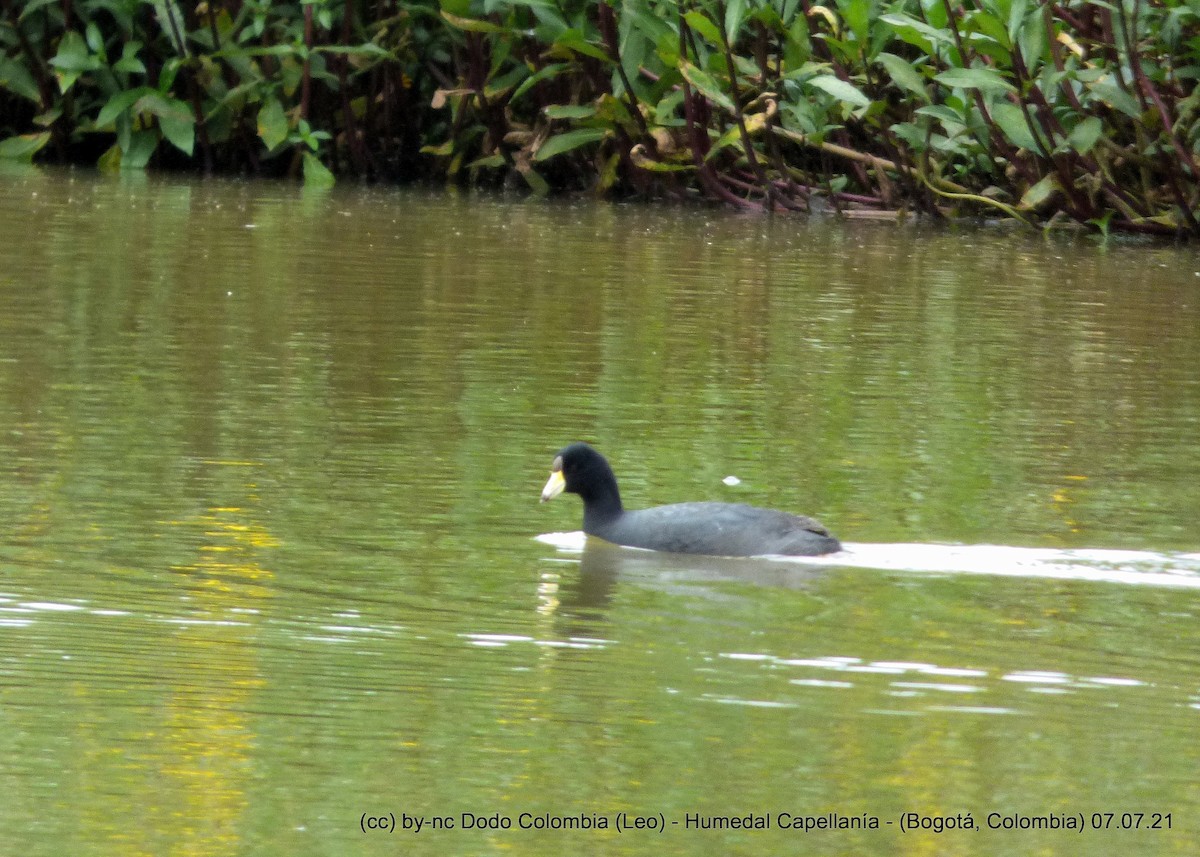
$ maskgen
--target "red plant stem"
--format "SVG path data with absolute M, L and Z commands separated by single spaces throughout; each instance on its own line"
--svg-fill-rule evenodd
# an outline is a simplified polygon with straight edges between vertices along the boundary
M 742 146 L 748 162 L 758 178 L 762 189 L 766 196 L 765 206 L 769 210 L 773 209 L 773 187 L 767 179 L 765 172 L 758 159 L 745 123 L 740 101 L 741 96 L 737 82 L 737 71 L 725 26 L 719 26 L 730 82 L 731 99 L 734 110 L 734 118 L 737 125 Z M 724 2 L 718 2 L 718 8 L 722 22 L 726 17 L 726 6 Z
M 685 118 L 691 145 L 689 146 L 699 179 L 706 190 L 715 197 L 739 208 L 756 208 L 754 204 L 735 195 L 719 182 L 705 159 L 708 149 L 707 134 L 698 121 L 697 113 L 698 109 L 697 100 L 687 80 L 683 78 Z M 679 17 L 680 56 L 686 57 L 689 29 L 681 13 Z
M 622 82 L 625 92 L 629 112 L 638 126 L 642 139 L 652 145 L 654 141 L 650 134 L 646 121 L 642 113 L 631 83 L 627 75 L 620 57 L 619 42 L 614 12 L 608 2 L 600 2 L 598 6 L 598 26 L 605 44 L 605 48 Z
M 1065 75 L 1065 65 L 1062 55 L 1062 49 L 1055 36 L 1052 9 L 1049 4 L 1043 7 L 1043 23 L 1047 40 L 1055 67 L 1058 72 L 1064 75 L 1059 85 L 1060 90 L 1075 110 L 1082 114 L 1087 112 L 1080 103 L 1073 89 Z

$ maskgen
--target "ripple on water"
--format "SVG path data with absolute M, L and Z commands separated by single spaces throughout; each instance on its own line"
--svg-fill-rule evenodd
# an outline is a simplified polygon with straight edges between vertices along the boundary
M 1012 705 L 948 706 L 935 700 L 943 694 L 967 694 L 999 693 L 1005 685 L 1033 694 L 1068 695 L 1083 691 L 1124 692 L 1150 687 L 1150 682 L 1128 676 L 1080 675 L 1048 670 L 993 670 L 964 666 L 944 666 L 931 663 L 881 660 L 869 661 L 848 656 L 826 656 L 799 658 L 778 658 L 768 653 L 726 652 L 718 656 L 724 660 L 783 672 L 788 685 L 800 688 L 827 689 L 838 691 L 872 686 L 879 692 L 895 698 L 907 698 L 929 703 L 919 710 L 953 713 L 1015 713 L 1021 709 Z M 865 713 L 914 713 L 867 707 Z M 721 701 L 730 702 L 734 697 L 724 696 Z M 784 700 L 781 704 L 792 705 L 799 704 Z M 803 675 L 790 677 L 799 670 Z M 939 681 L 946 677 L 957 681 Z
M 1075 549 L 1033 548 L 997 545 L 956 545 L 889 543 L 843 543 L 844 550 L 834 554 L 815 557 L 770 556 L 761 558 L 772 562 L 810 566 L 887 570 L 914 573 L 964 574 L 1088 581 L 1143 586 L 1200 589 L 1200 553 L 1168 553 L 1149 551 L 1079 548 Z M 587 538 L 581 531 L 541 534 L 535 540 L 567 553 L 578 553 L 584 550 Z

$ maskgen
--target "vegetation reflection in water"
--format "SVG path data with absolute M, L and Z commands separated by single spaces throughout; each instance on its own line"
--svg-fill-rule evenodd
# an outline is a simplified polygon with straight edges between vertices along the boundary
M 0 836 L 23 853 L 556 853 L 771 852 L 797 847 L 795 831 L 672 830 L 662 835 L 477 830 L 372 838 L 358 828 L 363 814 L 613 814 L 899 813 L 1198 812 L 1193 735 L 1200 706 L 1194 589 L 1055 576 L 972 574 L 930 563 L 851 562 L 890 543 L 961 558 L 981 544 L 1128 572 L 1194 578 L 1199 481 L 1190 447 L 1200 412 L 1195 254 L 1183 249 L 1046 245 L 973 232 L 926 234 L 590 205 L 540 205 L 363 190 L 308 197 L 277 186 L 98 180 L 79 174 L 29 174 L 0 182 L 0 228 L 14 239 L 0 258 L 0 703 L 10 799 L 0 811 Z M 533 537 L 578 528 L 579 507 L 538 507 L 548 455 L 578 437 L 610 450 L 631 507 L 689 499 L 733 500 L 814 512 L 853 548 L 843 564 L 707 561 L 590 547 L 576 554 Z M 1020 854 L 1072 847 L 1054 831 L 899 831 L 813 831 L 805 841 L 818 851 Z M 1193 828 L 1070 834 L 1089 853 L 1195 854 Z M 1165 558 L 1154 568 L 1083 554 L 1099 548 Z

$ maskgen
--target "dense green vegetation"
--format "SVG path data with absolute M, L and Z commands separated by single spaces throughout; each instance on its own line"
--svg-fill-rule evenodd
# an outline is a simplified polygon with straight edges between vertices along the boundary
M 746 208 L 1000 215 L 1040 223 L 1075 222 L 1096 228 L 1200 236 L 1197 152 L 1200 145 L 1200 2 L 1194 0 L 1037 3 L 1024 0 L 727 0 L 584 2 L 580 0 L 292 0 L 25 0 L 0 0 L 0 157 L 97 162 L 108 168 L 173 167 L 304 175 L 309 182 L 329 182 L 335 173 L 385 180 L 443 177 L 486 183 L 522 179 L 535 192 L 589 188 L 606 193 L 709 199 Z

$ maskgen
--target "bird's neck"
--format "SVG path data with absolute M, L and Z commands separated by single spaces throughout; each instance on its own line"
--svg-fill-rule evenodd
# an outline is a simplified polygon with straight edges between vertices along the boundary
M 602 529 L 603 525 L 610 524 L 624 513 L 623 506 L 615 481 L 610 485 L 605 486 L 593 491 L 583 498 L 584 502 L 584 532 L 595 532 Z

